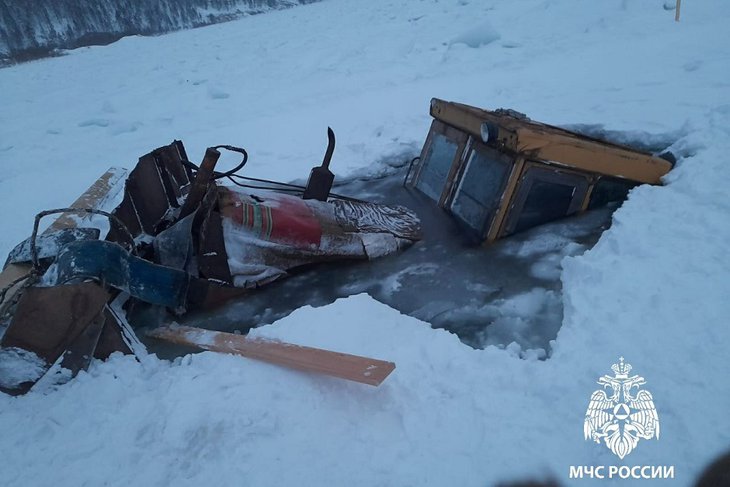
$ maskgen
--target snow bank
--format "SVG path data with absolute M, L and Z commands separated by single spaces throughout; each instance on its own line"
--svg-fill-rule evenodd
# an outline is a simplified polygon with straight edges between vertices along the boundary
M 726 434 L 707 425 L 724 417 L 721 399 L 703 408 L 702 418 L 692 414 L 708 386 L 721 395 L 727 392 L 719 354 L 693 360 L 694 367 L 706 371 L 689 382 L 675 371 L 693 372 L 693 366 L 663 369 L 656 364 L 686 360 L 687 355 L 673 341 L 666 353 L 628 343 L 618 348 L 610 339 L 602 351 L 563 347 L 575 345 L 575 338 L 560 334 L 561 353 L 546 362 L 519 358 L 513 350 L 471 350 L 450 334 L 403 315 L 361 294 L 322 308 L 303 308 L 275 324 L 254 330 L 254 335 L 396 361 L 396 371 L 378 388 L 288 370 L 242 358 L 205 353 L 185 357 L 172 364 L 148 356 L 139 363 L 128 357 L 116 356 L 107 363 L 95 362 L 91 370 L 59 389 L 13 399 L 0 395 L 0 418 L 5 466 L 3 477 L 25 485 L 101 485 L 198 485 L 202 483 L 261 485 L 435 485 L 485 485 L 501 479 L 549 474 L 564 480 L 569 465 L 614 462 L 607 450 L 582 441 L 582 418 L 596 378 L 606 372 L 615 352 L 626 353 L 638 373 L 647 377 L 658 404 L 663 431 L 661 441 L 647 441 L 630 455 L 630 464 L 676 464 L 678 479 L 685 485 L 710 453 L 726 445 Z
M 428 100 L 434 96 L 489 107 L 512 107 L 545 122 L 581 124 L 671 137 L 680 160 L 663 187 L 638 187 L 615 216 L 613 226 L 590 252 L 563 261 L 565 318 L 548 360 L 521 359 L 519 348 L 471 350 L 453 337 L 359 295 L 320 309 L 305 308 L 258 333 L 291 341 L 397 361 L 396 373 L 378 389 L 292 372 L 234 357 L 203 353 L 169 364 L 149 356 L 141 363 L 121 357 L 99 364 L 59 390 L 13 399 L 0 395 L 0 448 L 4 460 L 3 482 L 20 485 L 238 484 L 257 485 L 488 485 L 498 480 L 549 473 L 567 485 L 569 465 L 675 465 L 677 485 L 690 485 L 701 468 L 730 444 L 727 413 L 730 408 L 729 332 L 730 284 L 727 182 L 730 178 L 729 10 L 721 0 L 688 3 L 678 24 L 660 1 L 645 1 L 405 2 L 332 1 L 158 38 L 130 38 L 104 48 L 81 49 L 65 57 L 0 70 L 0 222 L 0 254 L 28 235 L 35 212 L 70 202 L 110 165 L 133 164 L 139 155 L 176 137 L 187 141 L 190 158 L 199 159 L 207 145 L 232 142 L 251 150 L 250 175 L 286 179 L 304 178 L 324 153 L 326 125 L 334 126 L 339 140 L 331 168 L 342 177 L 377 172 L 418 151 L 428 126 Z M 623 355 L 654 395 L 661 422 L 661 439 L 643 441 L 622 463 L 604 447 L 583 440 L 582 418 L 595 382 Z M 454 49 L 448 42 L 485 18 L 503 34 L 500 41 L 478 49 Z M 541 295 L 537 290 L 524 304 L 534 306 Z
M 698 153 L 683 160 L 669 176 L 665 187 L 641 187 L 633 190 L 628 201 L 614 216 L 614 223 L 592 250 L 564 262 L 563 278 L 565 307 L 564 324 L 558 336 L 552 362 L 573 361 L 577 350 L 590 351 L 593 364 L 607 363 L 619 353 L 641 366 L 640 374 L 648 379 L 663 416 L 661 446 L 656 455 L 663 458 L 692 457 L 698 444 L 708 458 L 694 461 L 695 466 L 707 463 L 712 452 L 718 453 L 730 446 L 727 412 L 730 408 L 730 364 L 727 360 L 730 334 L 726 325 L 730 307 L 730 265 L 727 258 L 730 239 L 730 207 L 725 186 L 730 177 L 730 104 L 710 110 L 704 130 L 686 138 L 677 146 L 692 145 Z M 667 398 L 658 398 L 660 389 Z M 597 375 L 600 368 L 589 367 Z M 587 362 L 578 358 L 574 365 Z

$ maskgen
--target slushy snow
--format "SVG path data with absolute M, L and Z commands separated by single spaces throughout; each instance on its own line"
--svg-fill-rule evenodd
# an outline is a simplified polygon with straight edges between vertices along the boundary
M 727 189 L 730 178 L 730 10 L 724 1 L 685 2 L 679 24 L 662 0 L 597 2 L 529 0 L 519 2 L 334 0 L 214 26 L 152 38 L 131 37 L 106 47 L 80 49 L 63 56 L 0 70 L 0 223 L 0 255 L 29 234 L 35 212 L 69 203 L 110 165 L 133 166 L 138 156 L 177 137 L 185 141 L 191 158 L 199 161 L 206 146 L 224 143 L 243 145 L 250 151 L 249 175 L 288 180 L 305 178 L 311 166 L 320 163 L 328 124 L 339 134 L 332 169 L 344 178 L 378 173 L 396 158 L 416 155 L 429 128 L 428 102 L 433 96 L 489 108 L 510 107 L 552 124 L 583 124 L 670 140 L 679 160 L 662 187 L 636 187 L 594 249 L 574 252 L 561 263 L 565 320 L 546 361 L 512 346 L 474 351 L 446 332 L 399 313 L 361 294 L 318 309 L 307 307 L 253 334 L 397 362 L 396 371 L 378 388 L 295 372 L 250 360 L 206 352 L 167 362 L 148 355 L 140 361 L 116 355 L 61 387 L 36 390 L 18 399 L 0 395 L 1 482 L 8 485 L 490 485 L 506 479 L 552 476 L 565 485 L 586 483 L 567 478 L 570 465 L 674 465 L 674 485 L 691 485 L 705 464 L 730 447 L 730 379 L 728 317 L 730 313 L 730 202 Z M 596 383 L 622 355 L 646 381 L 657 407 L 662 431 L 659 440 L 643 440 L 622 462 L 605 447 L 583 439 L 583 417 Z M 454 41 L 488 22 L 500 37 L 474 47 Z M 523 314 L 539 297 L 537 292 L 522 298 Z M 630 485 L 615 478 L 600 485 Z

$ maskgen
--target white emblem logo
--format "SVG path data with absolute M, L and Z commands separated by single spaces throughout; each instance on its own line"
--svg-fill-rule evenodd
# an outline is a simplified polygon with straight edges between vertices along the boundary
M 659 438 L 660 429 L 658 417 L 650 391 L 638 389 L 646 383 L 645 379 L 637 375 L 628 377 L 632 367 L 620 356 L 620 363 L 612 366 L 614 377 L 603 375 L 597 382 L 605 388 L 593 392 L 586 413 L 584 423 L 584 435 L 586 440 L 591 439 L 598 443 L 603 439 L 607 447 L 615 454 L 622 459 L 632 451 L 641 439 Z M 610 386 L 611 390 L 608 395 L 605 389 Z M 632 394 L 633 387 L 637 390 Z

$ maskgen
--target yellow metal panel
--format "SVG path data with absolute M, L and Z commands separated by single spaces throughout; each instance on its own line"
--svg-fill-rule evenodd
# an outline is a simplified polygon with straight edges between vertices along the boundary
M 431 103 L 431 113 L 433 117 L 481 139 L 481 128 L 483 123 L 489 123 L 496 131 L 495 140 L 490 143 L 509 151 L 525 155 L 529 158 L 602 175 L 627 179 L 643 183 L 660 184 L 662 176 L 671 170 L 672 164 L 666 160 L 623 146 L 597 140 L 559 128 L 503 114 L 483 110 L 465 105 L 433 99 Z

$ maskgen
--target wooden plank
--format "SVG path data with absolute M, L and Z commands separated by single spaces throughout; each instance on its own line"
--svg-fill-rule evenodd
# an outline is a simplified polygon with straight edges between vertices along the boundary
M 200 349 L 238 355 L 302 371 L 319 373 L 375 386 L 381 384 L 395 368 L 395 363 L 371 358 L 298 345 L 261 338 L 253 338 L 241 335 L 184 326 L 168 326 L 154 329 L 148 332 L 148 336 L 176 344 L 196 347 Z
M 111 167 L 100 177 L 80 196 L 68 207 L 73 208 L 87 208 L 98 209 L 110 199 L 114 197 L 123 186 L 119 184 L 126 175 L 126 169 L 122 168 Z M 67 213 L 63 213 L 42 233 L 46 234 L 66 228 L 72 228 L 77 226 L 77 221 L 81 216 L 77 214 Z M 113 191 L 116 187 L 117 191 Z

